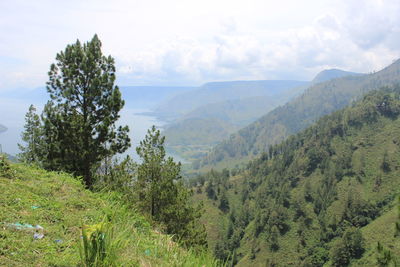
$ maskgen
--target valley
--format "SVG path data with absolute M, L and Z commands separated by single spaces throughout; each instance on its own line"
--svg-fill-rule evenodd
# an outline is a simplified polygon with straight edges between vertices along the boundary
M 400 267 L 400 45 L 400 0 L 378 0 L 232 1 L 228 0 L 112 1 L 23 1 L 1 0 L 0 5 L 0 127 L 0 267 L 291 267 Z

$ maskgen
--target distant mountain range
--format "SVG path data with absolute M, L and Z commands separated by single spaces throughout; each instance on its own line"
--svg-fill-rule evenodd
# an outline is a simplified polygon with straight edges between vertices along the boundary
M 317 75 L 312 86 L 305 91 L 304 93 L 283 106 L 274 109 L 259 119 L 231 136 L 230 138 L 223 141 L 212 149 L 207 156 L 203 157 L 196 165 L 208 168 L 214 167 L 221 162 L 226 162 L 220 165 L 226 166 L 228 161 L 233 161 L 237 162 L 243 159 L 247 159 L 266 151 L 270 145 L 278 143 L 290 135 L 296 133 L 310 125 L 321 117 L 346 106 L 366 92 L 385 86 L 397 84 L 400 82 L 400 59 L 379 72 L 366 75 L 354 75 L 337 78 L 323 82 L 317 83 L 315 81 L 320 81 L 343 72 L 334 70 Z
M 263 80 L 259 81 L 239 81 L 217 82 L 207 83 L 196 89 L 178 95 L 160 104 L 154 111 L 160 117 L 165 119 L 174 120 L 202 106 L 221 102 L 231 100 L 241 99 L 250 97 L 267 96 L 274 97 L 290 90 L 295 87 L 305 85 L 309 82 L 300 81 L 282 80 Z
M 208 83 L 195 90 L 177 95 L 159 106 L 156 110 L 156 115 L 172 120 L 165 128 L 164 133 L 167 140 L 168 147 L 188 160 L 192 160 L 204 155 L 204 151 L 227 138 L 233 133 L 253 122 L 266 113 L 298 96 L 310 86 L 326 80 L 331 77 L 352 76 L 358 76 L 362 74 L 333 69 L 322 71 L 311 82 L 284 80 L 246 81 Z

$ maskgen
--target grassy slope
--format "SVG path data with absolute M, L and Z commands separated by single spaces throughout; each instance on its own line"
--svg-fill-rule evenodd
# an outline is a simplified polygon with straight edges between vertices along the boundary
M 226 224 L 226 218 L 222 212 L 218 209 L 216 200 L 215 202 L 207 198 L 206 194 L 194 194 L 193 199 L 194 202 L 197 203 L 202 201 L 204 204 L 205 210 L 201 219 L 201 222 L 205 224 L 206 228 L 209 247 L 210 251 L 213 251 L 217 240 L 221 237 L 222 232 Z
M 81 225 L 99 223 L 105 216 L 113 218 L 116 238 L 123 240 L 124 245 L 120 250 L 120 266 L 211 266 L 216 264 L 212 258 L 205 254 L 199 255 L 183 249 L 171 241 L 171 237 L 159 233 L 153 230 L 145 218 L 132 209 L 127 209 L 118 202 L 118 195 L 93 193 L 85 189 L 80 182 L 69 175 L 50 172 L 21 165 L 12 165 L 15 178 L 8 178 L 0 176 L 0 266 L 76 266 L 79 262 L 79 254 L 78 245 Z M 16 222 L 43 226 L 45 238 L 37 240 L 33 240 L 33 232 L 28 230 L 17 230 L 7 224 Z M 58 244 L 56 240 L 62 240 Z

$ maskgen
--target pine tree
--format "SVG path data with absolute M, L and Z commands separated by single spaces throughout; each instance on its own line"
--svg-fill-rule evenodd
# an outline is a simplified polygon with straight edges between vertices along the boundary
M 43 148 L 43 127 L 42 127 L 39 115 L 36 114 L 36 108 L 32 105 L 30 105 L 29 109 L 25 116 L 25 120 L 24 131 L 21 136 L 22 140 L 26 143 L 26 147 L 18 143 L 18 146 L 21 152 L 18 156 L 22 162 L 39 164 L 44 153 Z
M 271 250 L 274 251 L 278 250 L 279 248 L 279 241 L 278 243 L 279 235 L 279 231 L 276 225 L 273 225 L 271 229 L 271 231 L 269 235 L 269 245 Z
M 390 167 L 388 153 L 386 149 L 384 152 L 384 153 L 381 165 L 381 169 L 385 172 L 389 172 L 390 171 Z
M 218 207 L 222 212 L 226 213 L 230 209 L 229 205 L 229 201 L 227 197 L 226 192 L 224 189 L 221 194 L 219 206 Z
M 137 153 L 142 161 L 138 167 L 136 189 L 138 193 L 138 205 L 144 212 L 148 213 L 153 220 L 164 225 L 166 234 L 172 234 L 185 245 L 190 246 L 206 246 L 206 235 L 204 226 L 200 225 L 198 219 L 201 217 L 202 205 L 193 208 L 188 201 L 192 192 L 184 187 L 180 173 L 180 163 L 175 163 L 171 157 L 166 158 L 166 155 L 164 147 L 165 137 L 160 135 L 160 131 L 153 126 L 148 132 L 144 139 L 137 148 Z
M 119 113 L 124 105 L 119 88 L 114 85 L 115 77 L 114 59 L 110 56 L 106 57 L 102 54 L 100 41 L 96 34 L 92 40 L 83 45 L 78 41 L 74 44 L 67 46 L 65 50 L 57 54 L 56 63 L 51 65 L 47 85 L 47 89 L 52 100 L 47 103 L 43 113 L 44 131 L 48 152 L 45 159 L 45 165 L 48 169 L 63 170 L 71 172 L 77 175 L 83 176 L 85 182 L 88 187 L 93 186 L 92 171 L 103 159 L 125 151 L 130 146 L 129 131 L 128 127 L 116 126 L 115 124 L 119 118 Z

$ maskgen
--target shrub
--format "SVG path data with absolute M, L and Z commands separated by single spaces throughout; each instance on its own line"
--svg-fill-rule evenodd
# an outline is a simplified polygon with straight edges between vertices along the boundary
M 101 223 L 92 225 L 82 225 L 82 241 L 79 248 L 81 264 L 86 267 L 99 267 L 114 266 L 118 266 L 117 261 L 117 251 L 121 246 L 121 242 L 114 238 L 113 227 L 108 223 L 103 220 Z

